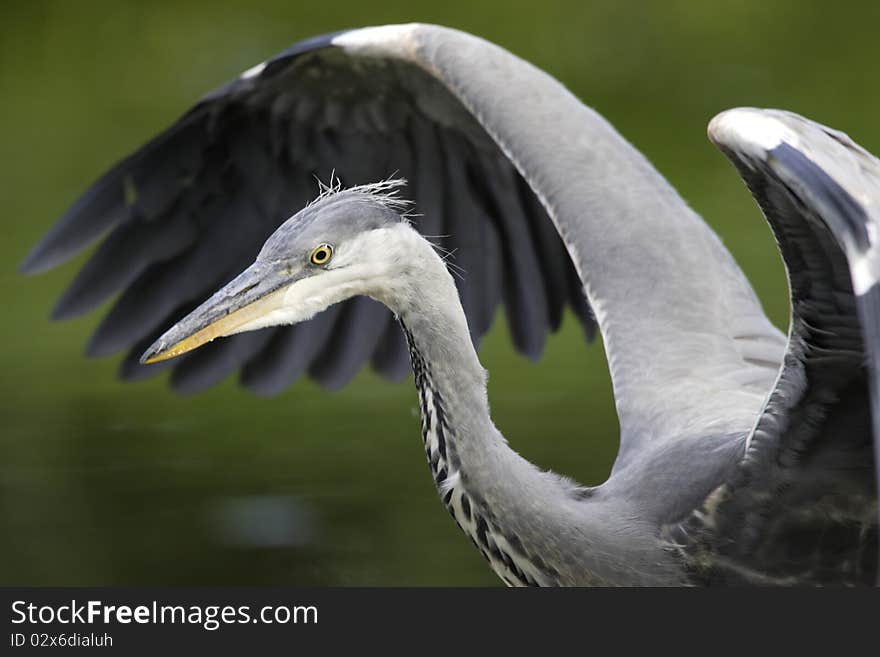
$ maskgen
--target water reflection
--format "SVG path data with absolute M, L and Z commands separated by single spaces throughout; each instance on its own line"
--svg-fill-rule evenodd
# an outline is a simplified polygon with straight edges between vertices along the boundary
M 299 548 L 309 545 L 314 541 L 316 531 L 313 514 L 304 501 L 292 496 L 267 495 L 224 498 L 215 501 L 207 511 L 208 526 L 218 542 L 236 548 Z

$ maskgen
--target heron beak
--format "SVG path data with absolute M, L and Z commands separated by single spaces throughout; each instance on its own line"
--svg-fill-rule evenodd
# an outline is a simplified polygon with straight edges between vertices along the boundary
M 282 307 L 287 287 L 303 276 L 282 271 L 280 266 L 257 262 L 216 293 L 160 337 L 140 358 L 141 364 L 152 364 L 184 354 L 220 337 L 260 327 L 260 322 Z

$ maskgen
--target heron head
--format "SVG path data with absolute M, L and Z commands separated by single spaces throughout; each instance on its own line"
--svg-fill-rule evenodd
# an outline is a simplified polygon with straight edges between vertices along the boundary
M 406 243 L 415 232 L 404 218 L 407 202 L 397 197 L 396 191 L 405 182 L 393 180 L 343 190 L 336 187 L 327 190 L 314 202 L 283 223 L 267 240 L 254 263 L 166 332 L 142 355 L 141 362 L 147 364 L 178 356 L 220 337 L 270 326 L 303 322 L 328 307 L 356 295 L 381 296 L 384 282 L 393 277 Z

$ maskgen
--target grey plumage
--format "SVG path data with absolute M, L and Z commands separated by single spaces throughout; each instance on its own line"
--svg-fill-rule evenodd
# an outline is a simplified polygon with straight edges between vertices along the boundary
M 877 575 L 878 308 L 880 163 L 843 135 L 786 112 L 737 109 L 713 119 L 709 135 L 738 168 L 768 219 L 788 268 L 793 305 L 789 340 L 769 324 L 747 280 L 716 236 L 636 150 L 551 77 L 492 44 L 445 27 L 410 25 L 355 30 L 304 41 L 208 95 L 169 130 L 106 174 L 54 227 L 23 265 L 28 272 L 51 267 L 113 229 L 58 305 L 61 317 L 83 312 L 120 289 L 124 292 L 90 342 L 91 354 L 143 349 L 147 360 L 171 357 L 221 336 L 240 333 L 181 357 L 171 380 L 181 391 L 198 391 L 241 367 L 244 384 L 259 393 L 275 393 L 306 372 L 329 388 L 341 387 L 368 361 L 390 379 L 402 376 L 409 351 L 419 395 L 426 452 L 442 501 L 505 582 L 517 584 L 875 583 Z M 511 450 L 490 420 L 484 373 L 474 350 L 502 300 L 517 350 L 535 359 L 569 303 L 590 334 L 596 321 L 605 340 L 621 429 L 621 448 L 608 481 L 592 489 L 538 469 Z M 310 173 L 330 181 L 333 170 L 347 186 L 406 176 L 415 209 L 406 222 L 392 182 L 345 191 L 335 188 L 306 207 Z M 310 251 L 322 242 L 333 246 L 333 261 L 310 262 Z M 135 377 L 172 360 L 136 367 L 131 351 L 122 374 Z M 450 250 L 463 273 L 453 279 L 442 256 Z M 408 345 L 387 310 L 365 296 L 384 303 L 405 326 Z

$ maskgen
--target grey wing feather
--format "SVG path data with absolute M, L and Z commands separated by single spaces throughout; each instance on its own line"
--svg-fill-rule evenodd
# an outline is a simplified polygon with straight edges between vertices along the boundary
M 270 343 L 253 359 L 246 364 L 242 373 L 242 383 L 253 392 L 263 395 L 273 395 L 279 393 L 305 373 L 329 339 L 343 305 L 337 305 L 329 308 L 307 322 L 293 326 L 276 329 L 276 334 Z
M 529 226 L 532 230 L 532 239 L 543 275 L 545 293 L 547 300 L 548 319 L 551 330 L 557 330 L 562 320 L 562 311 L 565 307 L 569 292 L 569 281 L 574 281 L 574 288 L 581 300 L 586 306 L 583 290 L 583 285 L 576 273 L 552 222 L 530 222 Z M 519 199 L 525 215 L 530 216 L 540 212 L 540 204 L 535 195 L 522 178 L 516 177 Z M 588 313 L 585 317 L 590 318 Z
M 196 226 L 184 216 L 162 216 L 156 222 L 140 221 L 130 221 L 121 225 L 108 236 L 80 271 L 57 303 L 52 313 L 53 319 L 65 319 L 78 316 L 94 308 L 111 296 L 130 285 L 155 261 L 172 259 L 192 245 L 197 236 Z
M 465 192 L 448 196 L 445 214 L 446 230 L 440 244 L 449 250 L 455 267 L 455 278 L 464 310 L 470 320 L 469 325 L 472 337 L 481 336 L 486 332 L 490 323 L 488 316 L 492 311 L 490 295 L 483 289 L 487 282 L 494 278 L 487 269 L 495 264 L 487 258 L 486 248 L 488 240 L 485 236 L 482 222 L 486 220 L 468 204 L 469 198 Z M 451 187 L 462 191 L 466 189 L 466 183 L 460 163 L 468 158 L 461 136 L 449 134 L 442 141 L 445 153 L 446 177 Z
M 263 330 L 230 336 L 229 340 L 217 341 L 211 344 L 209 349 L 195 351 L 190 358 L 175 367 L 171 379 L 171 385 L 177 392 L 188 394 L 199 392 L 223 379 L 240 369 L 242 365 L 252 358 L 264 348 L 271 336 L 272 331 Z
M 410 372 L 410 363 L 408 350 L 404 334 L 395 323 L 390 321 L 373 356 L 371 363 L 374 369 L 388 379 L 394 381 L 402 381 Z
M 710 127 L 710 135 L 736 166 L 761 207 L 776 236 L 789 276 L 792 304 L 790 337 L 780 375 L 746 444 L 744 455 L 725 483 L 711 493 L 703 505 L 673 531 L 697 577 L 711 581 L 772 584 L 876 583 L 878 567 L 877 467 L 874 454 L 877 444 L 878 335 L 879 325 L 877 275 L 880 258 L 871 238 L 880 224 L 880 162 L 848 140 L 802 117 L 778 111 L 742 109 L 719 115 Z
M 343 387 L 356 374 L 375 351 L 390 318 L 388 311 L 380 303 L 365 297 L 358 297 L 345 304 L 338 321 L 334 325 L 332 334 L 309 368 L 309 375 L 328 389 L 334 390 Z
M 532 358 L 538 358 L 542 352 L 546 330 L 549 325 L 547 303 L 543 288 L 530 283 L 543 280 L 535 249 L 529 237 L 528 227 L 517 194 L 515 178 L 518 174 L 497 156 L 483 156 L 480 178 L 486 184 L 479 198 L 485 205 L 486 212 L 495 221 L 502 244 L 505 262 L 503 296 L 508 309 L 507 318 L 514 343 L 518 349 Z
M 83 313 L 122 292 L 88 344 L 88 353 L 98 357 L 128 349 L 120 371 L 125 378 L 139 378 L 172 367 L 172 385 L 183 391 L 201 390 L 240 368 L 245 385 L 261 393 L 277 393 L 305 371 L 329 387 L 342 386 L 369 360 L 383 375 L 399 380 L 407 365 L 407 348 L 388 312 L 367 301 L 352 300 L 339 312 L 326 313 L 303 327 L 270 329 L 248 338 L 233 338 L 166 365 L 140 366 L 135 354 L 177 319 L 248 265 L 275 228 L 316 194 L 313 176 L 327 180 L 333 171 L 346 185 L 377 181 L 393 174 L 410 179 L 409 194 L 416 204 L 415 226 L 454 253 L 451 262 L 465 269 L 459 288 L 476 341 L 488 330 L 502 292 L 517 349 L 533 358 L 539 355 L 548 329 L 555 329 L 570 295 L 559 285 L 571 262 L 540 202 L 520 197 L 528 187 L 469 113 L 431 75 L 404 61 L 358 58 L 332 46 L 333 33 L 296 44 L 255 70 L 208 94 L 170 128 L 107 172 L 71 207 L 28 257 L 21 268 L 29 273 L 56 266 L 107 233 L 105 239 L 59 301 L 53 315 L 62 319 Z M 590 335 L 593 319 L 573 302 Z M 529 245 L 534 235 L 542 237 L 537 251 Z M 550 256 L 555 262 L 540 265 L 539 259 Z
M 184 119 L 167 132 L 162 134 L 116 165 L 87 190 L 64 214 L 29 255 L 22 265 L 22 270 L 29 273 L 46 270 L 65 261 L 96 240 L 107 230 L 132 215 L 133 186 L 149 180 L 165 182 L 172 171 L 176 173 L 178 180 L 172 180 L 172 186 L 176 187 L 199 167 L 198 150 L 200 126 Z M 167 193 L 158 184 L 148 184 L 144 190 L 153 194 L 140 194 L 140 204 L 148 203 L 150 207 L 165 209 L 170 203 Z M 163 165 L 170 165 L 164 170 Z

